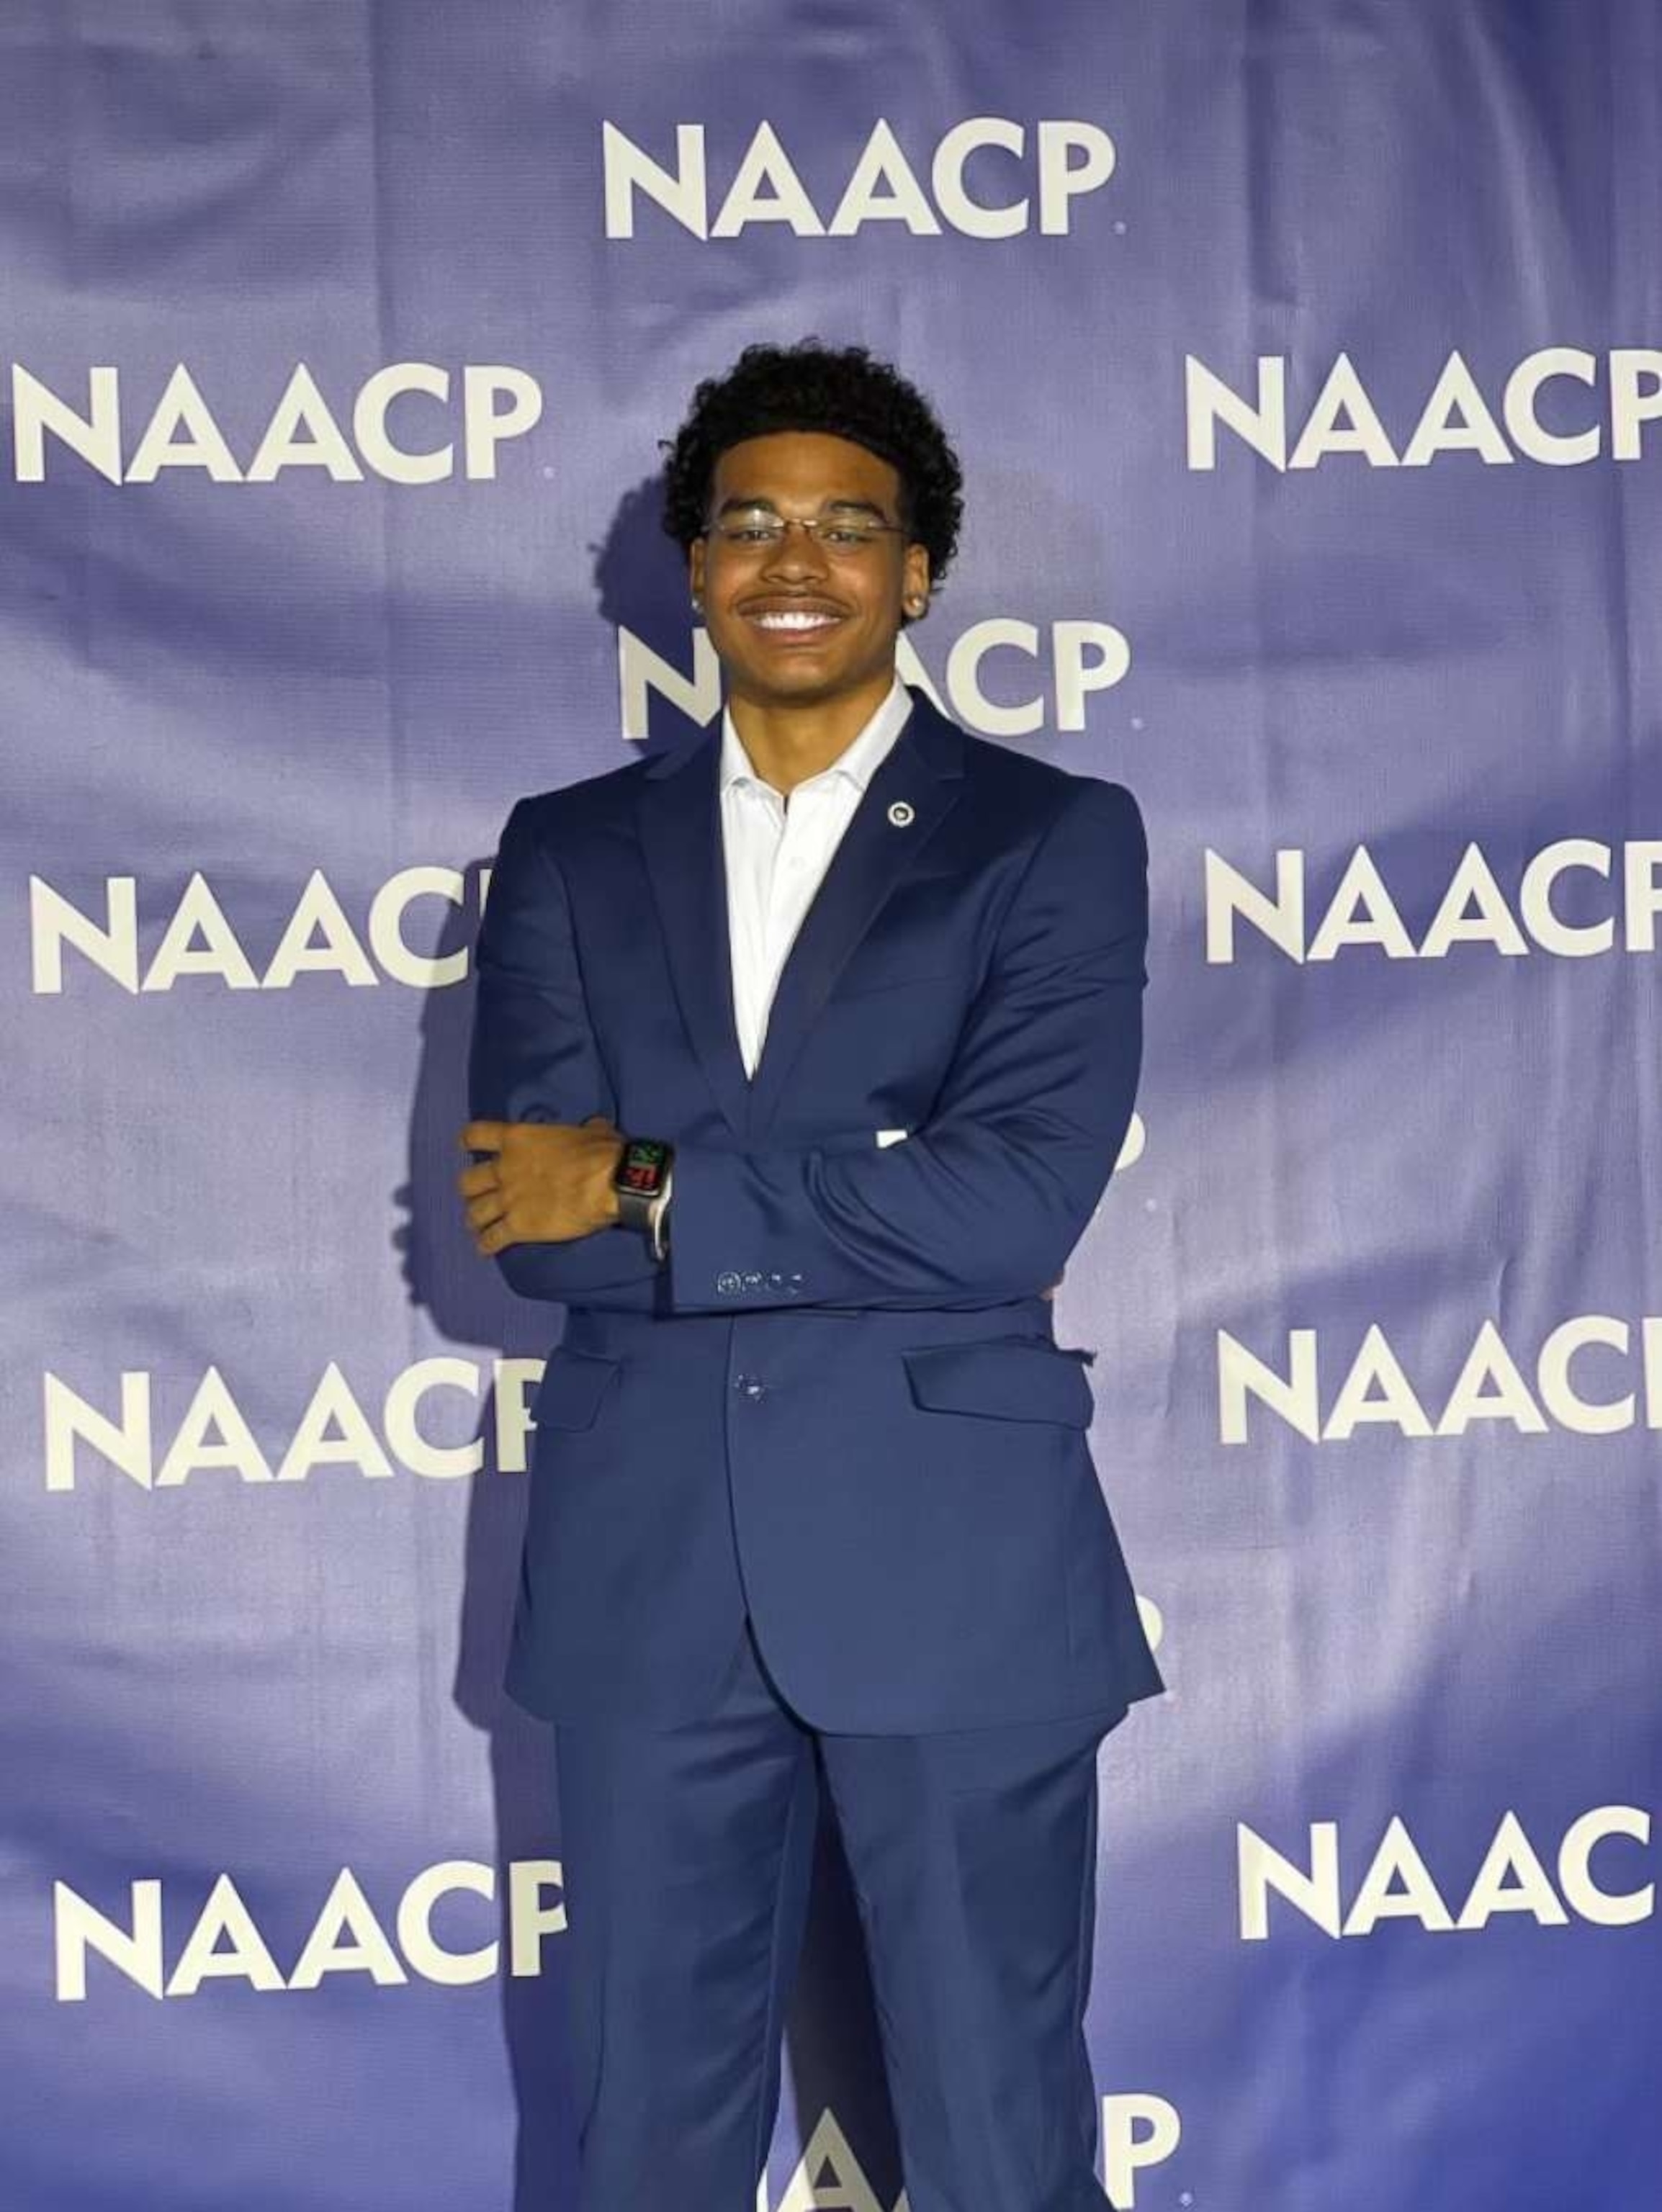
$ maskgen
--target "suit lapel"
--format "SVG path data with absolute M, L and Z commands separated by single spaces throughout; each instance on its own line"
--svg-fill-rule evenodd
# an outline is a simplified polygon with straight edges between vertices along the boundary
M 776 1111 L 791 1066 L 847 959 L 872 927 L 894 886 L 919 857 L 962 790 L 963 733 L 914 688 L 911 711 L 904 730 L 865 791 L 794 942 L 772 1002 L 763 1053 L 753 1079 L 746 1077 L 734 1023 L 720 794 L 720 726 L 688 746 L 654 758 L 646 767 L 638 797 L 640 832 L 675 990 L 693 1048 L 722 1112 L 738 1136 L 762 1134 Z
M 740 1051 L 733 1006 L 727 896 L 719 795 L 720 725 L 714 732 L 684 748 L 655 757 L 648 764 L 639 793 L 639 829 L 673 981 L 691 1042 L 718 1104 L 736 1134 L 744 1133 L 750 1109 L 750 1087 Z
M 792 1066 L 846 962 L 873 926 L 892 890 L 918 858 L 962 790 L 962 734 L 914 689 L 909 720 L 862 795 L 793 944 L 773 1000 L 760 1061 L 750 1085 L 748 1134 L 760 1135 L 774 1115 Z

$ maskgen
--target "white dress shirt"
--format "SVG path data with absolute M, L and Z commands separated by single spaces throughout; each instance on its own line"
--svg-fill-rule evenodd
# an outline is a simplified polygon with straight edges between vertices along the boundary
M 720 778 L 734 1005 L 738 1037 L 746 1073 L 752 1076 L 760 1059 L 776 985 L 794 939 L 866 787 L 902 732 L 912 702 L 898 676 L 887 696 L 837 760 L 784 796 L 757 775 L 728 711 L 724 710 Z

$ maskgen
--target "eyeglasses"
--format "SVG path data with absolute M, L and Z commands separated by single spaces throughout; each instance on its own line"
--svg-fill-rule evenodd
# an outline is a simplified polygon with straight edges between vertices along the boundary
M 836 515 L 822 518 L 782 517 L 766 510 L 754 510 L 725 516 L 707 525 L 707 533 L 737 550 L 775 550 L 784 543 L 791 527 L 798 527 L 833 558 L 856 558 L 875 546 L 884 534 L 907 535 L 904 526 L 855 517 Z

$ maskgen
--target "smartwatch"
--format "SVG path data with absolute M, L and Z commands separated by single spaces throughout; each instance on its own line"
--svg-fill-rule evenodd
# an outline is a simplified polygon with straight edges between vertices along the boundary
M 654 1260 L 662 1261 L 667 1249 L 663 1227 L 673 1181 L 673 1146 L 661 1140 L 626 1136 L 612 1184 L 618 1201 L 619 1225 L 643 1231 L 649 1238 Z

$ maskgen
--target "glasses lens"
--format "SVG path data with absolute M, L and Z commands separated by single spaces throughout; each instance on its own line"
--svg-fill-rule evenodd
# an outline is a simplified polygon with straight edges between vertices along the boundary
M 714 534 L 728 544 L 739 548 L 774 548 L 788 538 L 792 523 L 764 509 L 726 516 L 712 526 Z M 885 532 L 884 526 L 834 517 L 818 519 L 793 519 L 802 531 L 832 554 L 858 554 L 874 545 Z

